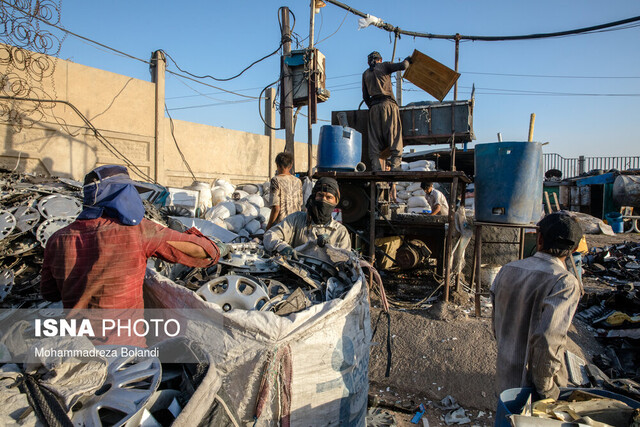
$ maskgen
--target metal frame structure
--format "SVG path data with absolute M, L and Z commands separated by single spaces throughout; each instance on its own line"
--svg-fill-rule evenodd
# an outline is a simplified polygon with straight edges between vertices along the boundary
M 445 276 L 445 302 L 449 301 L 449 290 L 451 278 L 451 260 L 452 236 L 453 232 L 458 185 L 463 184 L 461 192 L 463 200 L 467 184 L 472 181 L 462 172 L 452 171 L 406 171 L 398 172 L 390 171 L 356 172 L 327 171 L 315 173 L 314 178 L 330 177 L 339 181 L 364 181 L 370 183 L 369 208 L 369 247 L 368 256 L 373 264 L 375 257 L 375 247 L 374 243 L 376 232 L 375 220 L 377 195 L 375 183 L 380 182 L 412 182 L 419 181 L 442 182 L 451 182 L 452 186 L 449 203 L 448 228 L 446 235 L 444 268 Z

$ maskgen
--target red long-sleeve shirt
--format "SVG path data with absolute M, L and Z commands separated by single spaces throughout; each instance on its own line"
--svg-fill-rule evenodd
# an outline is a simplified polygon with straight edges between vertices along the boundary
M 144 219 L 138 226 L 125 226 L 110 218 L 101 217 L 88 220 L 78 220 L 53 234 L 46 245 L 41 277 L 41 292 L 44 298 L 51 301 L 63 301 L 64 308 L 74 309 L 101 308 L 106 309 L 121 308 L 144 309 L 143 294 L 143 282 L 148 258 L 152 256 L 193 267 L 207 267 L 216 263 L 219 257 L 219 251 L 215 244 L 194 229 L 181 233 Z M 205 259 L 197 259 L 183 253 L 167 243 L 169 241 L 188 241 L 201 246 L 210 257 Z

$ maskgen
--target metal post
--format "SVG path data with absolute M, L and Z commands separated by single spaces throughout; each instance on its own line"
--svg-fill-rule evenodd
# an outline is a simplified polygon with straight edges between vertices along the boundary
M 316 0 L 310 0 L 310 22 L 309 45 L 308 72 L 308 115 L 307 119 L 308 129 L 308 170 L 307 172 L 310 179 L 312 175 L 312 153 L 313 145 L 312 124 L 314 123 L 315 115 L 316 96 L 315 89 L 315 67 L 316 57 L 313 52 L 314 44 L 314 35 L 315 13 Z
M 455 36 L 455 72 L 458 73 L 459 57 L 459 50 L 460 34 L 457 33 Z M 456 79 L 456 82 L 454 86 L 454 101 L 456 101 L 457 100 L 458 84 Z
M 370 260 L 372 266 L 376 258 L 375 257 L 375 215 L 377 195 L 376 194 L 376 182 L 372 180 L 370 183 L 370 196 L 369 219 L 369 256 Z
M 267 88 L 265 95 L 265 135 L 269 137 L 268 162 L 269 180 L 273 175 L 273 150 L 275 139 L 275 98 L 276 90 L 273 88 Z
M 296 171 L 295 160 L 294 137 L 295 130 L 293 120 L 293 78 L 290 67 L 285 63 L 284 59 L 291 56 L 291 32 L 289 20 L 289 8 L 283 6 L 281 10 L 281 15 L 283 47 L 283 62 L 282 66 L 283 74 L 282 82 L 283 86 L 283 90 L 281 95 L 283 98 L 283 107 L 281 112 L 284 117 L 285 139 L 285 150 L 293 155 L 294 161 L 292 171 Z
M 502 136 L 500 132 L 498 132 L 497 135 L 498 142 L 502 142 Z
M 456 203 L 458 181 L 458 177 L 454 177 L 452 182 L 449 214 L 448 215 L 448 227 L 445 245 L 445 302 L 449 302 L 449 290 L 451 275 L 451 268 L 452 256 L 451 252 L 452 248 L 452 240 L 454 224 L 454 218 Z
M 482 232 L 482 225 L 477 225 L 476 223 L 475 228 L 474 260 L 475 284 L 475 314 L 478 318 L 481 314 L 481 303 L 480 299 L 481 291 L 481 254 Z
M 396 75 L 396 100 L 399 107 L 403 106 L 402 105 L 402 72 L 397 70 Z
M 151 67 L 152 81 L 155 85 L 155 129 L 154 133 L 155 145 L 154 179 L 160 183 L 165 183 L 165 173 L 164 156 L 165 152 L 164 145 L 165 91 L 165 81 L 166 59 L 163 51 L 157 50 L 152 54 Z
M 584 173 L 585 171 L 585 157 L 584 155 L 580 155 L 578 159 L 578 174 L 580 175 Z

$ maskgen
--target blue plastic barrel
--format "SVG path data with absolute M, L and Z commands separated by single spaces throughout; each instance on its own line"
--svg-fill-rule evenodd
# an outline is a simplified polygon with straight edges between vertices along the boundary
M 542 147 L 540 143 L 532 142 L 501 142 L 499 143 L 477 144 L 475 148 L 475 217 L 476 221 L 515 224 L 529 224 L 538 220 L 541 216 L 543 176 Z
M 357 164 L 361 161 L 362 137 L 360 133 L 354 129 L 335 125 L 326 125 L 321 127 L 319 138 L 318 151 L 318 164 L 317 166 L 319 171 L 354 171 Z
M 514 388 L 503 391 L 499 396 L 499 400 L 496 412 L 495 427 L 512 427 L 508 416 L 521 413 L 523 408 L 532 392 L 532 388 Z M 562 388 L 561 392 L 558 400 L 566 399 L 574 390 L 580 390 L 607 398 L 616 399 L 628 405 L 632 408 L 640 408 L 640 403 L 628 397 L 612 392 L 600 389 L 586 388 Z
M 611 226 L 614 233 L 624 233 L 623 215 L 617 212 L 611 212 L 605 215 L 606 220 L 607 218 L 607 223 Z

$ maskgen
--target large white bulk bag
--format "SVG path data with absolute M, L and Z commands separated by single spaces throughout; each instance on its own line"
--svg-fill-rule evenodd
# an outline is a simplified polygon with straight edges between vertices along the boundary
M 215 304 L 204 302 L 195 293 L 148 269 L 145 281 L 145 309 L 170 309 L 177 306 L 184 307 L 190 316 L 200 315 L 201 320 L 185 322 L 181 335 L 203 347 L 211 367 L 202 382 L 172 425 L 176 427 L 190 427 L 214 418 L 211 411 L 223 411 L 226 405 L 238 425 L 253 425 L 259 396 L 264 404 L 255 426 L 280 425 L 287 421 L 290 426 L 364 426 L 367 411 L 368 377 L 371 325 L 367 291 L 364 275 L 360 272 L 360 277 L 343 298 L 314 305 L 300 312 L 281 317 L 271 312 L 236 310 L 224 311 Z M 214 399 L 225 398 L 224 405 L 214 405 Z

